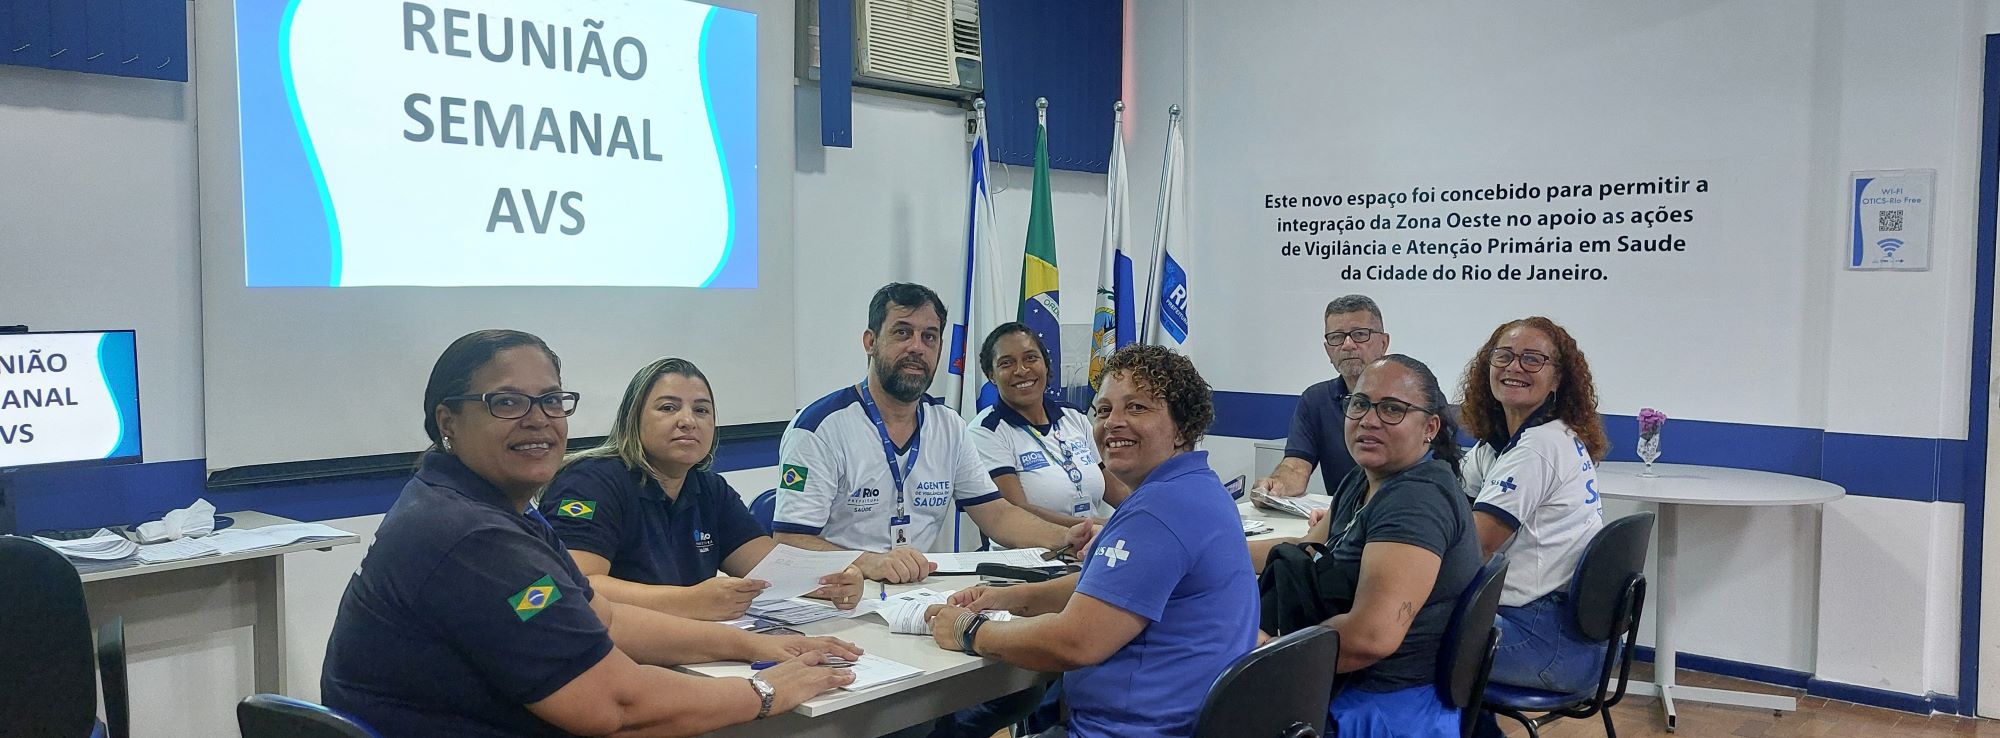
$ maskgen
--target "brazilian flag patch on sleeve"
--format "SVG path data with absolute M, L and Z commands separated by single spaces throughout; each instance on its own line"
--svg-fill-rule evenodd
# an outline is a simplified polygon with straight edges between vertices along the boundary
M 551 576 L 546 575 L 507 600 L 517 617 L 524 622 L 529 620 L 561 599 L 561 593 Z
M 555 508 L 557 515 L 561 517 L 584 519 L 594 519 L 595 509 L 594 503 L 572 499 L 562 499 Z
M 808 471 L 806 467 L 788 464 L 784 464 L 782 468 L 781 477 L 781 488 L 793 491 L 804 491 L 808 476 Z

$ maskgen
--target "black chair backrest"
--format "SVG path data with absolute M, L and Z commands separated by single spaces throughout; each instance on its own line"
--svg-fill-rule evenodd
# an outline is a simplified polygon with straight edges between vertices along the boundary
M 113 616 L 98 629 L 97 661 L 106 717 L 107 738 L 127 738 L 130 734 L 129 700 L 123 616 Z
M 88 736 L 96 724 L 97 678 L 91 629 L 80 577 L 63 555 L 28 538 L 0 535 L 0 572 L 4 572 L 13 594 L 0 621 L 0 664 L 9 665 L 0 669 L 0 712 L 7 735 Z
M 1638 615 L 1619 605 L 1634 577 L 1642 576 L 1655 518 L 1653 512 L 1640 512 L 1607 523 L 1590 541 L 1581 557 L 1570 587 L 1578 628 L 1583 635 L 1593 641 L 1607 641 L 1624 633 L 1627 623 L 1618 621 Z
M 1279 637 L 1241 657 L 1216 679 L 1209 691 L 1197 719 L 1195 738 L 1270 738 L 1324 735 L 1339 653 L 1338 633 L 1322 626 L 1312 626 Z
M 1462 708 L 1475 707 L 1480 704 L 1495 638 L 1493 625 L 1508 566 L 1506 556 L 1496 553 L 1480 569 L 1456 602 L 1440 645 L 1436 682 L 1442 699 L 1451 706 Z
M 379 738 L 372 730 L 351 717 L 317 704 L 275 694 L 255 694 L 244 699 L 237 706 L 238 723 L 243 738 Z

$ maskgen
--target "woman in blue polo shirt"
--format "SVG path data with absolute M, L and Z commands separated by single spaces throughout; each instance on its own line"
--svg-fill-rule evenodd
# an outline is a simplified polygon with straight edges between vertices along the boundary
M 1007 501 L 1053 523 L 1067 527 L 1107 514 L 1130 490 L 1104 474 L 1091 440 L 1091 422 L 1082 412 L 1051 399 L 1047 393 L 1051 372 L 1046 349 L 1039 336 L 1021 322 L 1009 322 L 996 327 L 984 340 L 978 357 L 986 376 L 997 386 L 1000 401 L 978 413 L 968 424 L 968 433 L 998 490 Z
M 932 634 L 939 645 L 1041 671 L 1062 671 L 1072 736 L 1189 736 L 1209 686 L 1235 659 L 1254 648 L 1258 616 L 1257 591 L 1234 503 L 1202 452 L 1193 448 L 1214 417 L 1210 389 L 1187 358 L 1158 346 L 1132 346 L 1115 353 L 1105 365 L 1103 386 L 1094 403 L 1094 439 L 1107 471 L 1134 490 L 1101 530 L 1080 574 L 1046 582 L 1003 588 L 973 587 L 930 611 Z M 980 613 L 989 609 L 1042 617 L 989 622 Z
M 766 583 L 743 579 L 776 545 L 723 477 L 711 470 L 716 446 L 716 404 L 706 376 L 690 361 L 664 357 L 639 370 L 628 385 L 611 430 L 602 445 L 572 456 L 541 497 L 541 508 L 592 585 L 613 600 L 702 621 L 740 618 Z M 812 594 L 852 610 L 862 593 L 860 570 L 851 567 L 821 578 L 824 588 Z
M 424 392 L 424 427 L 433 444 L 385 519 L 341 601 L 322 674 L 322 701 L 365 722 L 386 738 L 444 736 L 693 735 L 789 710 L 815 694 L 851 681 L 851 674 L 816 666 L 824 653 L 853 657 L 857 649 L 836 639 L 751 635 L 727 626 L 683 620 L 598 598 L 529 500 L 555 473 L 579 395 L 561 388 L 559 359 L 538 337 L 516 331 L 488 330 L 462 336 L 440 355 Z M 745 680 L 694 677 L 658 666 L 722 660 L 788 660 Z

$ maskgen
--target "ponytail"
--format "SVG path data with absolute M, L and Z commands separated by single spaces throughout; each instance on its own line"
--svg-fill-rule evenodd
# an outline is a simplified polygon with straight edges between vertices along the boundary
M 1404 354 L 1388 354 L 1380 360 L 1396 363 L 1413 372 L 1419 379 L 1427 396 L 1426 404 L 1422 409 L 1437 417 L 1440 421 L 1439 431 L 1430 441 L 1430 450 L 1433 456 L 1448 463 L 1455 477 L 1463 479 L 1460 462 L 1464 452 L 1457 442 L 1458 424 L 1445 413 L 1446 399 L 1436 376 L 1424 363 Z

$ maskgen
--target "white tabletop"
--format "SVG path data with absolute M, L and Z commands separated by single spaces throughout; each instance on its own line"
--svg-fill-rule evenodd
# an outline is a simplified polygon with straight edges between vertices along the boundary
M 930 635 L 892 634 L 879 616 L 870 615 L 852 619 L 834 618 L 797 627 L 806 634 L 834 636 L 856 644 L 868 653 L 924 670 L 922 675 L 857 692 L 838 690 L 805 702 L 795 712 L 806 717 L 816 717 L 982 669 L 1017 669 L 993 659 L 975 657 L 939 648 Z M 1306 530 L 1304 519 L 1260 510 L 1244 502 L 1238 506 L 1244 518 L 1264 520 L 1275 530 L 1253 538 L 1302 535 Z M 940 591 L 956 590 L 979 583 L 978 575 L 933 576 L 914 584 L 888 586 L 891 593 L 922 587 Z M 747 677 L 752 671 L 747 663 L 714 662 L 680 667 L 684 670 L 703 675 Z M 865 596 L 879 597 L 881 584 L 869 581 L 865 586 Z
M 1608 498 L 1655 503 L 1736 506 L 1771 506 L 1820 504 L 1837 500 L 1846 495 L 1843 488 L 1830 482 L 1774 472 L 1708 466 L 1654 463 L 1655 478 L 1639 477 L 1646 465 L 1635 462 L 1603 462 L 1597 468 L 1601 495 Z

